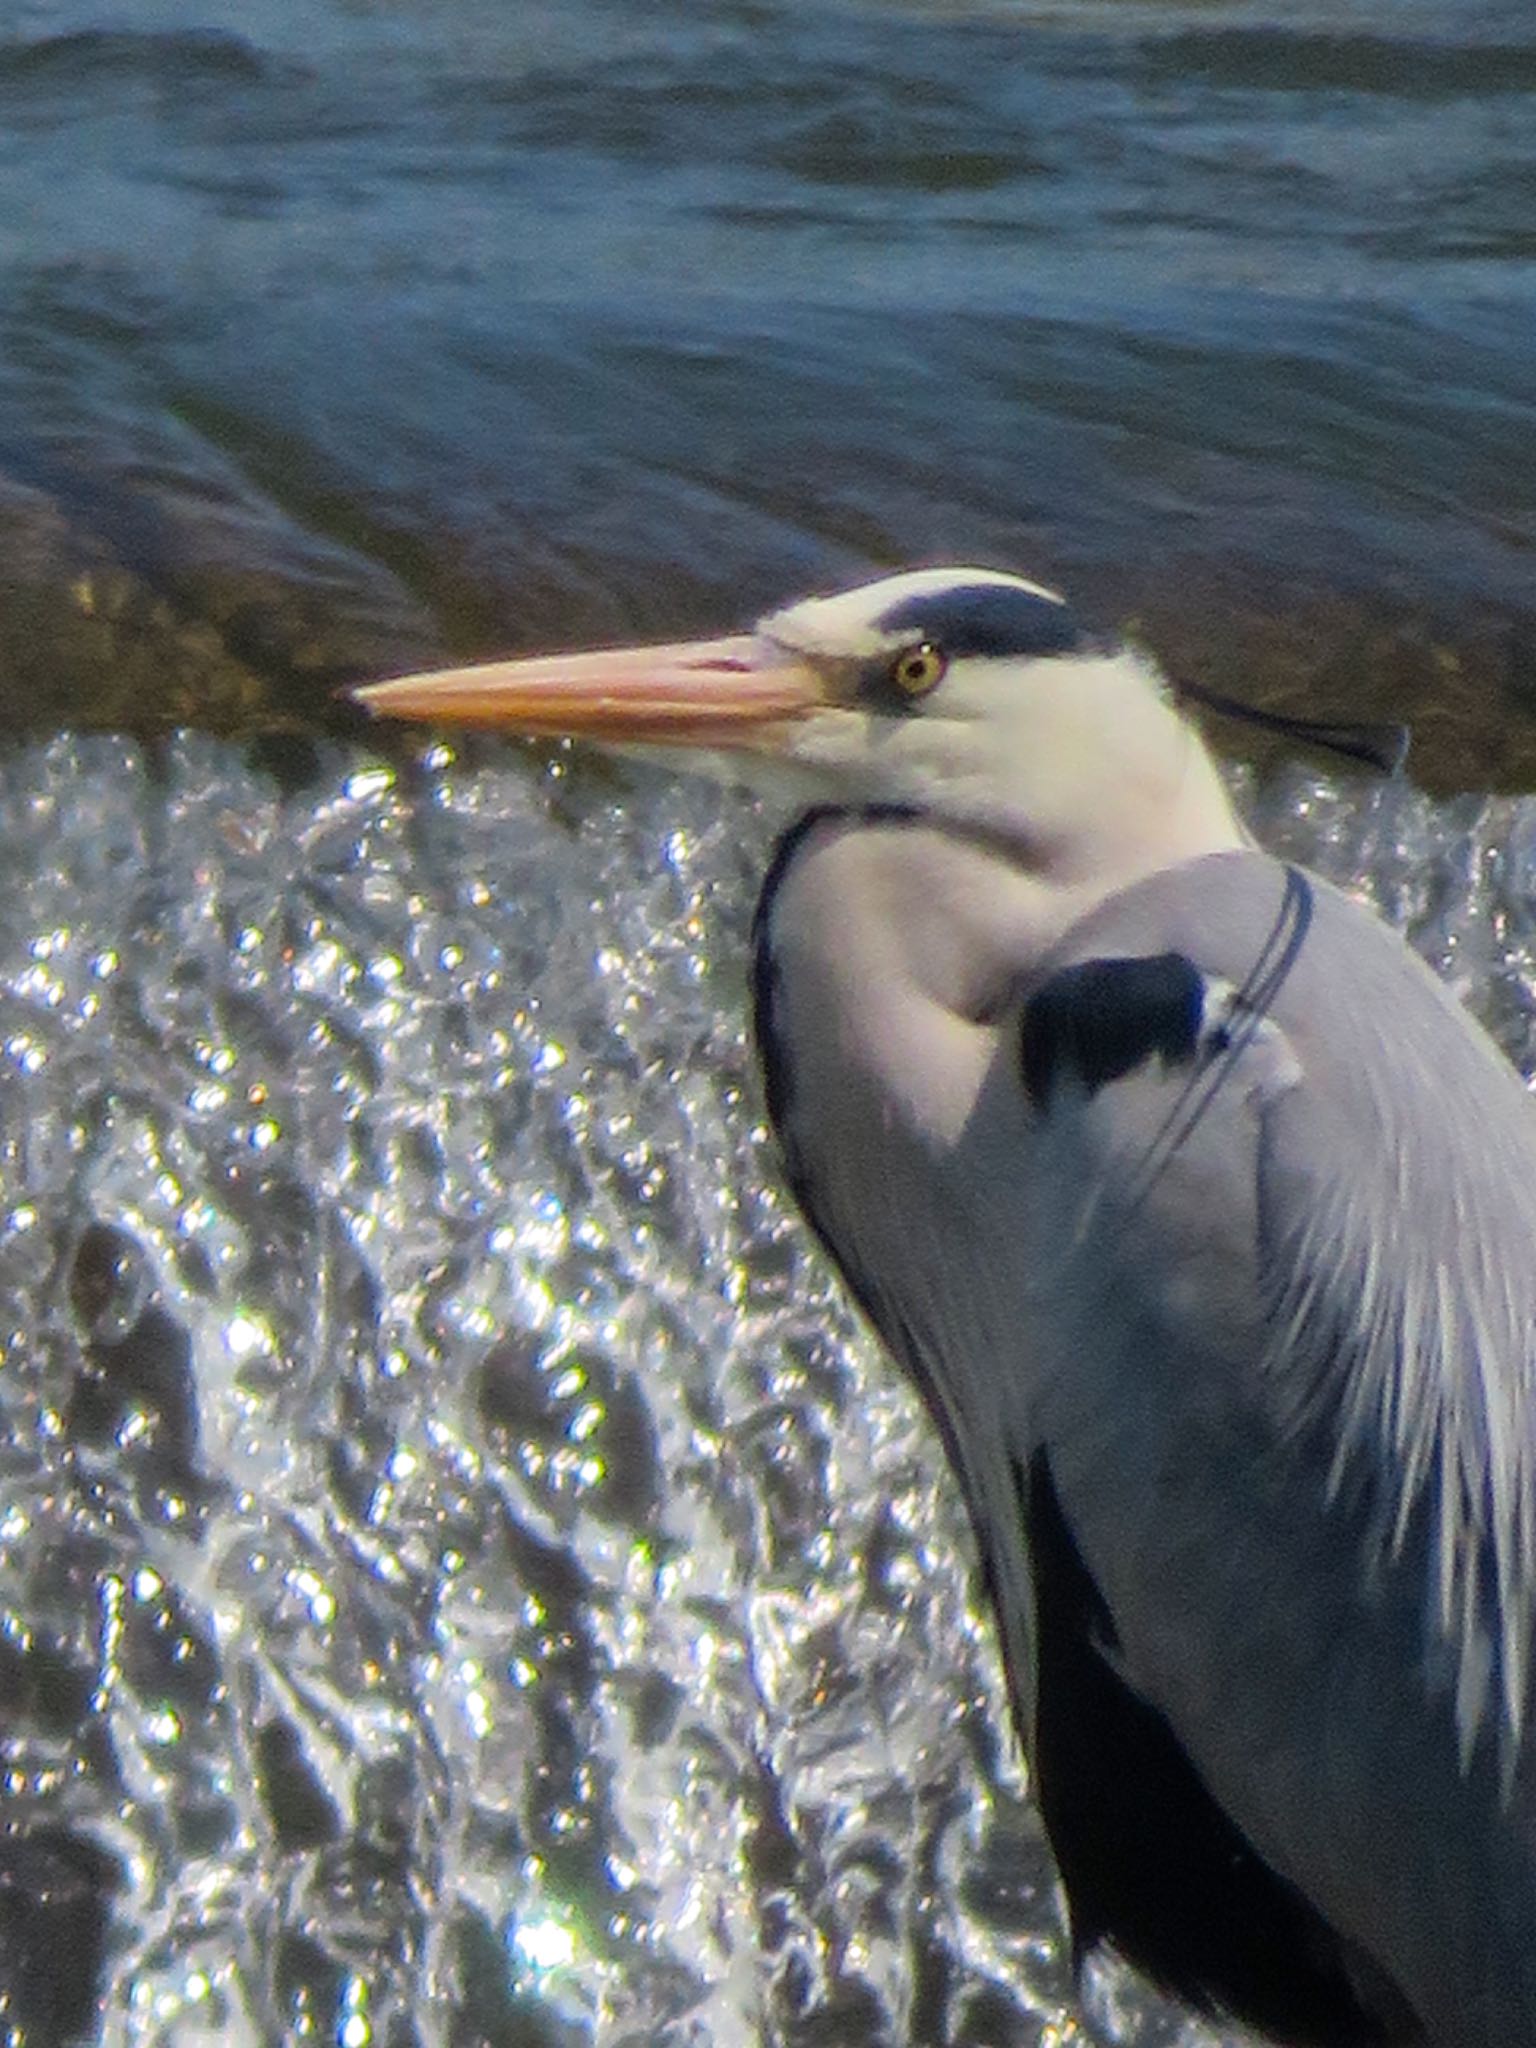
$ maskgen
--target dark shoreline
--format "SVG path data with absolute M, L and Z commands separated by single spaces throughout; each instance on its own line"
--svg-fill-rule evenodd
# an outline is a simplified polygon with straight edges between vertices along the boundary
M 724 594 L 679 573 L 670 593 L 652 581 L 643 619 L 630 624 L 623 590 L 636 564 L 617 565 L 611 599 L 594 599 L 592 565 L 563 592 L 546 561 L 530 580 L 528 612 L 422 545 L 415 568 L 434 602 L 417 599 L 389 563 L 354 563 L 351 585 L 333 589 L 232 560 L 131 567 L 108 542 L 70 526 L 40 493 L 0 488 L 0 721 L 12 736 L 35 738 L 62 729 L 156 735 L 184 727 L 234 739 L 343 736 L 369 728 L 344 698 L 347 684 L 437 661 L 611 639 L 656 628 L 671 613 L 677 632 L 727 630 L 743 622 Z M 1194 561 L 1155 574 L 1096 562 L 1063 578 L 1080 608 L 1145 644 L 1169 675 L 1275 710 L 1309 717 L 1402 721 L 1413 730 L 1412 775 L 1432 793 L 1536 789 L 1536 614 L 1476 610 L 1466 599 L 1442 613 L 1378 590 L 1330 588 L 1315 579 L 1274 579 L 1225 564 Z M 1281 758 L 1287 745 L 1222 719 L 1215 734 L 1224 751 L 1264 765 Z

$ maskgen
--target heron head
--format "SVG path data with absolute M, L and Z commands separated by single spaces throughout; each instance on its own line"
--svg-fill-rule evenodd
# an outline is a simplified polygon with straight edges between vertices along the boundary
M 724 639 L 494 663 L 379 683 L 356 693 L 374 713 L 547 736 L 584 735 L 612 743 L 706 750 L 748 785 L 788 786 L 803 800 L 912 805 L 994 831 L 1121 832 L 1128 810 L 1173 810 L 1191 800 L 1191 765 L 1202 805 L 1231 818 L 1198 738 L 1173 709 L 1156 669 L 1137 653 L 1088 633 L 1059 594 L 1017 576 L 981 568 L 915 570 L 786 607 L 763 618 L 752 633 Z

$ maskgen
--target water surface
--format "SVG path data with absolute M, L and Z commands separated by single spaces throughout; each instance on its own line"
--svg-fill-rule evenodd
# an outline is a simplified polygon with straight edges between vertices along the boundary
M 14 751 L 0 785 L 0 1356 L 0 1691 L 7 1771 L 0 1799 L 0 1994 L 29 2041 L 520 2043 L 680 2048 L 935 2043 L 1010 2048 L 1079 2038 L 1051 1873 L 1008 1730 L 996 1650 L 955 1486 L 915 1395 L 865 1337 L 782 1192 L 745 1029 L 745 933 L 772 819 L 709 788 L 559 755 L 540 773 L 493 750 L 430 748 L 401 769 L 360 748 L 327 748 L 308 787 L 286 792 L 229 743 L 194 738 L 152 752 L 102 737 Z M 1529 799 L 1434 806 L 1404 785 L 1325 784 L 1296 773 L 1251 800 L 1263 835 L 1381 904 L 1465 992 L 1528 1072 L 1536 1067 L 1536 814 Z M 1109 2039 L 1141 2047 L 1198 2039 L 1113 1979 L 1096 1992 Z
M 435 653 L 739 621 L 795 592 L 908 560 L 975 557 L 1065 578 L 1108 619 L 1133 620 L 1178 664 L 1271 696 L 1398 706 L 1424 723 L 1423 759 L 1445 783 L 1530 779 L 1533 202 L 1536 43 L 1520 8 L 1477 0 L 1446 7 L 1034 6 L 585 5 L 570 9 L 380 4 L 128 5 L 105 17 L 77 0 L 12 7 L 0 51 L 0 158 L 12 225 L 0 240 L 0 530 L 5 534 L 0 676 L 12 722 L 258 727 L 328 720 L 336 681 Z

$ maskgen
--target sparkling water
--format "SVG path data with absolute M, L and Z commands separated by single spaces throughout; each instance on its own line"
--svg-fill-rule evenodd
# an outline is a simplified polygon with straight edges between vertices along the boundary
M 11 753 L 0 792 L 0 1433 L 0 1701 L 5 1739 L 0 1878 L 0 1990 L 12 2028 L 41 2044 L 96 2030 L 106 2042 L 629 2044 L 1036 2044 L 1079 2039 L 1060 1909 L 1006 1716 L 999 1662 L 957 1490 L 917 1399 L 862 1330 L 780 1185 L 746 1026 L 746 928 L 775 822 L 736 795 L 571 753 L 436 748 L 401 762 L 338 746 L 287 791 L 235 747 L 189 738 L 155 752 L 96 738 Z M 1536 808 L 1300 776 L 1245 794 L 1262 832 L 1399 920 L 1530 1068 Z M 1088 1986 L 1100 2026 L 1127 2044 L 1205 2039 L 1110 1973 Z

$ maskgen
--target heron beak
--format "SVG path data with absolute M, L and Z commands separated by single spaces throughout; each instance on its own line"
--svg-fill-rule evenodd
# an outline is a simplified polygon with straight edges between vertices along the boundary
M 411 675 L 357 689 L 353 696 L 375 715 L 495 729 L 527 736 L 585 736 L 604 741 L 780 752 L 789 728 L 829 702 L 825 681 L 813 667 L 768 639 L 746 636 L 523 659 Z

